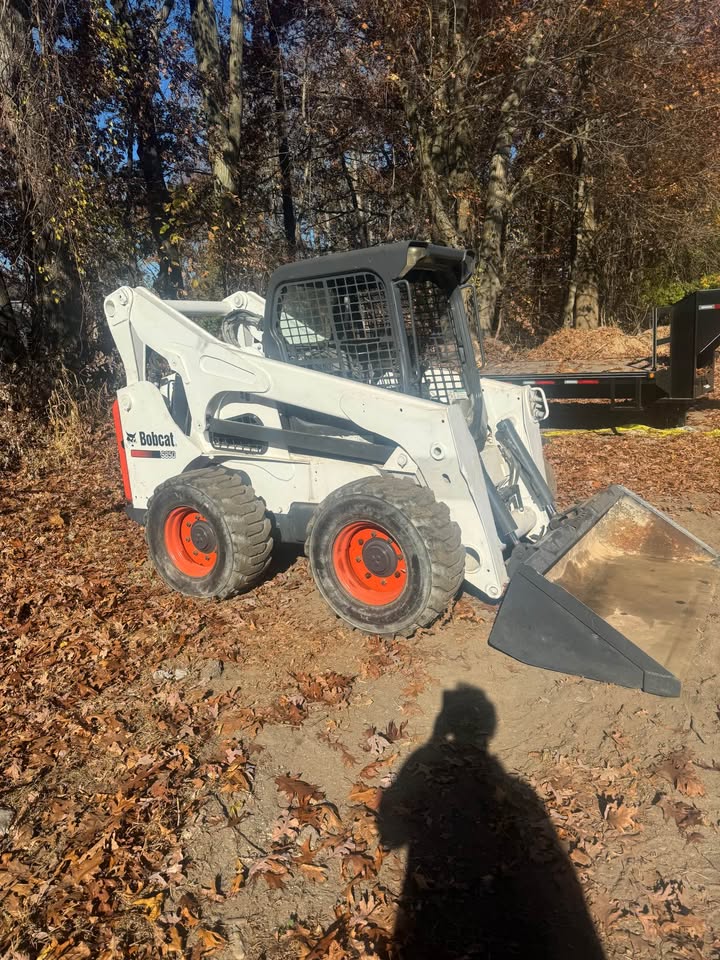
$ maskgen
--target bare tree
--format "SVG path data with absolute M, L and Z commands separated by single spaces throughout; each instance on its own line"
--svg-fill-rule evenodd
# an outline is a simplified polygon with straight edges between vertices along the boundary
M 243 112 L 243 52 L 245 21 L 244 0 L 232 0 L 230 12 L 229 52 L 226 60 L 223 56 L 216 9 L 214 0 L 190 0 L 191 30 L 198 70 L 200 76 L 204 107 L 207 119 L 210 156 L 214 178 L 221 189 L 234 196 L 238 196 L 240 191 L 239 166 Z
M 155 286 L 160 294 L 167 297 L 173 297 L 183 284 L 178 244 L 173 241 L 169 217 L 171 195 L 166 182 L 164 150 L 158 128 L 155 103 L 159 82 L 158 45 L 160 32 L 172 12 L 174 0 L 167 0 L 155 16 L 152 31 L 136 30 L 128 0 L 112 0 L 118 25 L 125 42 L 124 48 L 127 54 L 127 105 L 137 143 L 138 155 L 145 185 L 145 197 L 151 231 L 158 254 L 159 272 Z M 132 142 L 129 151 L 129 159 L 132 163 Z
M 484 331 L 490 331 L 495 323 L 499 298 L 503 285 L 503 237 L 513 195 L 510 185 L 510 167 L 513 144 L 519 129 L 521 115 L 520 108 L 533 72 L 537 65 L 544 37 L 544 25 L 541 20 L 530 35 L 525 54 L 512 80 L 500 107 L 498 123 L 491 154 L 489 160 L 489 176 L 484 207 L 484 216 L 479 246 L 478 269 L 478 308 L 481 326 Z

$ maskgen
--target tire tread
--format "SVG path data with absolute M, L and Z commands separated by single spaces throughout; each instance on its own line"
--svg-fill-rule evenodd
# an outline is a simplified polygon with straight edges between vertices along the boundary
M 241 477 L 226 468 L 217 465 L 193 470 L 169 479 L 157 487 L 147 506 L 148 512 L 152 509 L 152 502 L 160 491 L 177 484 L 178 480 L 189 485 L 213 502 L 226 522 L 233 547 L 232 569 L 224 584 L 214 595 L 219 599 L 227 599 L 248 589 L 258 581 L 269 565 L 273 546 L 270 520 L 267 516 L 264 503 L 255 493 L 253 487 L 243 482 Z
M 409 637 L 419 629 L 427 627 L 441 615 L 459 590 L 464 578 L 465 554 L 462 544 L 460 526 L 452 520 L 448 505 L 437 501 L 430 488 L 417 486 L 413 481 L 387 477 L 369 477 L 345 485 L 332 492 L 323 502 L 323 507 L 344 501 L 349 494 L 374 497 L 391 504 L 401 510 L 416 528 L 426 545 L 430 559 L 431 573 L 431 590 L 424 606 L 412 622 L 399 631 L 400 635 Z M 306 552 L 318 513 L 316 512 L 309 525 L 306 546 Z

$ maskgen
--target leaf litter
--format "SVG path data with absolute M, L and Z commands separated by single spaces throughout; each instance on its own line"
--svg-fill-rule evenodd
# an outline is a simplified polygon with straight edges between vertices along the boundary
M 336 625 L 330 618 L 309 638 L 307 663 L 291 666 L 264 698 L 251 697 L 239 686 L 210 690 L 197 683 L 192 660 L 199 650 L 226 663 L 262 666 L 270 643 L 281 651 L 287 635 L 303 635 L 307 619 L 297 602 L 314 596 L 303 559 L 234 604 L 201 607 L 166 591 L 149 570 L 141 533 L 124 518 L 112 454 L 90 455 L 70 478 L 50 472 L 26 494 L 11 478 L 6 505 L 24 524 L 24 536 L 4 536 L 0 647 L 4 668 L 0 681 L 4 743 L 2 806 L 15 812 L 5 837 L 0 837 L 0 952 L 9 957 L 103 957 L 222 956 L 229 940 L 216 911 L 226 901 L 302 890 L 307 918 L 317 891 L 327 891 L 333 907 L 316 920 L 296 919 L 275 941 L 309 958 L 392 956 L 397 891 L 386 883 L 386 852 L 378 840 L 377 808 L 411 745 L 406 720 L 366 727 L 357 750 L 333 717 L 351 709 L 357 686 L 394 675 L 410 707 L 425 694 L 429 676 L 410 641 L 363 637 L 361 656 L 338 672 L 311 665 Z M 530 759 L 525 777 L 542 799 L 552 824 L 582 879 L 610 956 L 620 956 L 625 944 L 649 944 L 648 959 L 663 940 L 680 956 L 706 956 L 717 936 L 703 915 L 704 897 L 677 874 L 604 892 L 598 880 L 615 860 L 667 827 L 685 844 L 715 843 L 716 828 L 706 812 L 714 768 L 680 749 L 667 753 L 646 770 L 634 759 L 611 761 L 552 752 Z M 318 777 L 277 773 L 275 818 L 268 820 L 264 850 L 240 858 L 225 885 L 192 886 L 187 868 L 194 855 L 185 828 L 218 802 L 230 829 L 242 831 L 254 803 L 263 730 L 278 726 L 300 731 L 327 712 L 325 728 L 315 738 L 337 756 L 348 776 L 345 791 L 329 792 Z M 552 438 L 549 458 L 561 460 L 560 485 L 569 500 L 617 478 L 653 499 L 703 487 L 709 509 L 720 505 L 720 488 L 700 459 L 717 456 L 714 438 L 627 439 L 618 437 Z M 448 621 L 474 629 L 484 620 L 486 610 L 462 599 Z M 627 754 L 628 739 L 613 728 L 611 739 L 619 752 Z

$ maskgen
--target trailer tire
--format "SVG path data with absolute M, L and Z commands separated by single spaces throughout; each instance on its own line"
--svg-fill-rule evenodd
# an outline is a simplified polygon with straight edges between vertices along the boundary
M 170 587 L 188 596 L 225 599 L 251 587 L 259 580 L 269 564 L 273 545 L 270 520 L 267 516 L 264 503 L 234 471 L 214 466 L 189 471 L 172 478 L 159 486 L 147 504 L 146 538 L 151 559 L 160 576 Z
M 437 502 L 430 489 L 417 486 L 413 481 L 396 478 L 370 477 L 347 484 L 334 491 L 321 504 L 311 520 L 306 549 L 315 583 L 323 597 L 336 614 L 355 628 L 371 633 L 410 636 L 419 628 L 426 627 L 442 614 L 458 591 L 464 578 L 465 554 L 459 526 L 452 521 L 447 505 Z

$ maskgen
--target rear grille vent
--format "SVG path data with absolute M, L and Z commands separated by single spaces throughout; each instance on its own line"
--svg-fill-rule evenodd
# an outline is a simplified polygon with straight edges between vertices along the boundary
M 209 431 L 209 440 L 214 449 L 249 455 L 264 455 L 268 449 L 268 443 L 261 441 L 245 440 L 236 436 L 232 436 L 216 431 Z M 236 424 L 245 423 L 263 427 L 262 421 L 254 414 L 246 414 L 239 416 L 228 418 L 228 422 Z

